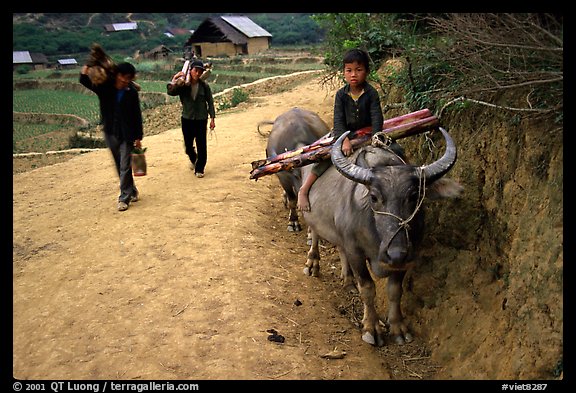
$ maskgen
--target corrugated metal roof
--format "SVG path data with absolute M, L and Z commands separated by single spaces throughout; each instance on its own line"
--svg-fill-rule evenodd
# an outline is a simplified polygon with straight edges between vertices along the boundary
M 18 63 L 16 64 L 23 63 L 33 63 L 31 56 L 29 51 L 13 51 L 13 63 Z
M 76 60 L 76 59 L 71 58 L 69 59 L 59 59 L 58 62 L 59 64 L 64 65 L 74 65 L 78 64 Z
M 119 23 L 109 24 L 104 26 L 106 31 L 112 32 L 113 31 L 117 31 L 136 30 L 137 28 L 137 22 L 127 22 L 125 23 Z
M 245 35 L 250 38 L 259 37 L 272 37 L 272 35 L 264 29 L 245 16 L 221 16 L 222 19 Z
M 114 23 L 113 26 L 115 30 L 116 31 L 129 30 L 133 30 L 137 29 L 137 23 L 135 22 L 128 22 L 124 23 Z

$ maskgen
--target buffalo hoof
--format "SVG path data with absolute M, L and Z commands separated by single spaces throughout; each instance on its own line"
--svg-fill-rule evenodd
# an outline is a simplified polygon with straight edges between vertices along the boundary
M 362 336 L 362 340 L 371 345 L 380 347 L 384 345 L 384 341 L 381 337 L 377 336 L 376 339 L 370 332 L 366 331 L 368 332 L 364 332 Z
M 398 335 L 393 337 L 393 340 L 395 344 L 400 345 L 404 345 L 405 343 L 409 343 L 413 341 L 413 336 L 409 333 L 404 334 L 406 335 Z
M 398 336 L 393 337 L 393 342 L 398 345 L 404 345 L 405 343 L 405 338 L 400 335 Z
M 347 283 L 349 284 L 344 284 L 344 290 L 349 293 L 354 295 L 359 293 L 357 288 L 355 284 L 353 283 Z
M 319 268 L 314 266 L 312 267 L 310 267 L 306 266 L 303 270 L 304 274 L 308 276 L 319 277 Z
M 299 232 L 302 230 L 301 225 L 297 222 L 290 222 L 287 227 L 287 230 L 290 232 Z

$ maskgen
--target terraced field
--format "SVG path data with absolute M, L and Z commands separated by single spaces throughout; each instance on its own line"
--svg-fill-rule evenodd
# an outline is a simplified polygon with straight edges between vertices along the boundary
M 70 70 L 46 70 L 34 71 L 24 74 L 14 73 L 13 80 L 13 153 L 44 152 L 75 147 L 70 140 L 80 131 L 92 135 L 98 135 L 99 111 L 97 97 L 78 83 L 79 68 Z M 241 58 L 209 59 L 213 64 L 213 72 L 208 81 L 214 93 L 263 78 L 307 70 L 323 69 L 322 59 L 305 54 L 299 53 L 291 56 L 265 56 Z M 165 95 L 166 83 L 181 66 L 182 60 L 175 59 L 171 61 L 135 63 L 138 73 L 138 83 L 142 86 L 141 95 L 142 110 L 149 110 L 162 105 L 178 102 L 178 98 Z M 87 124 L 80 126 L 72 125 L 61 116 L 63 114 L 85 119 Z

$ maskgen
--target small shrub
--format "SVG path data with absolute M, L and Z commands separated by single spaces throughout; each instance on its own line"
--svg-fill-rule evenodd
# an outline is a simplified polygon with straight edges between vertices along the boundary
M 243 102 L 247 101 L 249 97 L 249 95 L 245 90 L 241 89 L 234 89 L 233 92 L 232 96 L 231 101 L 232 106 L 234 107 Z
M 103 148 L 107 147 L 105 140 L 92 138 L 88 136 L 78 135 L 80 134 L 76 133 L 71 135 L 69 139 L 69 148 Z
M 240 103 L 248 101 L 250 95 L 246 91 L 242 89 L 237 88 L 232 91 L 232 96 L 230 100 L 225 99 L 220 102 L 217 109 L 220 111 L 234 107 L 240 104 Z
M 24 65 L 17 68 L 17 73 L 21 75 L 27 74 L 31 71 L 31 67 L 27 65 Z

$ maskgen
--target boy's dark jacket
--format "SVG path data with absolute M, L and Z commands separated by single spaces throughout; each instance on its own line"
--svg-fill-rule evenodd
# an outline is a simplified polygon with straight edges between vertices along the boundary
M 349 83 L 337 91 L 335 98 L 333 135 L 336 139 L 346 131 L 354 131 L 368 126 L 372 126 L 372 134 L 381 131 L 383 126 L 383 116 L 378 91 L 372 86 L 366 82 L 364 86 L 364 92 L 356 103 L 349 95 L 350 88 Z
M 130 83 L 120 102 L 116 107 L 117 91 L 114 85 L 114 81 L 111 77 L 101 85 L 94 85 L 91 81 L 88 75 L 81 74 L 79 80 L 82 85 L 91 90 L 99 97 L 101 117 L 104 132 L 111 135 L 115 135 L 120 139 L 129 143 L 133 143 L 136 139 L 143 139 L 143 124 L 140 103 L 138 93 L 134 86 Z

